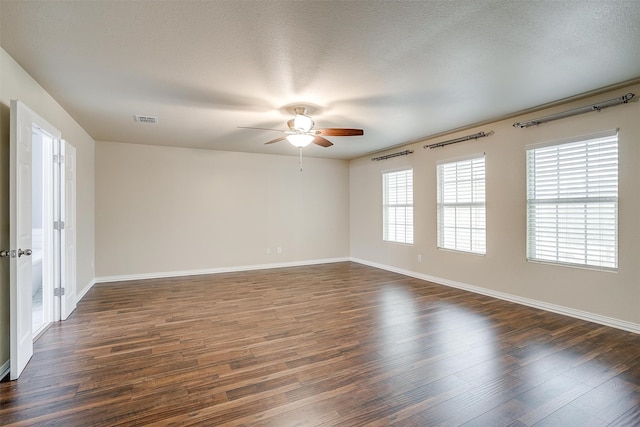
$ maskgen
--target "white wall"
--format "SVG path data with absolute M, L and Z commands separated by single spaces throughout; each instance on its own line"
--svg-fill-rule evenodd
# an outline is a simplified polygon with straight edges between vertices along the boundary
M 102 142 L 96 144 L 96 272 L 98 279 L 182 272 L 342 258 L 349 257 L 349 174 L 347 161 L 305 158 L 303 162 L 304 170 L 300 172 L 297 157 L 252 154 Z
M 557 121 L 526 129 L 515 129 L 511 123 L 618 97 L 630 91 L 640 97 L 640 84 L 583 100 L 420 143 L 398 148 L 392 152 L 408 149 L 414 149 L 414 154 L 377 162 L 370 161 L 370 156 L 352 161 L 350 165 L 350 228 L 351 256 L 369 263 L 414 273 L 418 276 L 430 276 L 444 282 L 480 287 L 489 293 L 500 293 L 533 300 L 620 320 L 640 326 L 640 103 L 636 102 Z M 619 140 L 620 177 L 619 182 L 619 269 L 615 273 L 526 262 L 526 207 L 525 146 L 534 143 L 561 139 L 620 127 Z M 480 256 L 436 249 L 436 163 L 441 160 L 454 159 L 485 152 L 486 156 L 487 255 Z M 411 165 L 414 170 L 414 203 L 415 245 L 404 245 L 382 242 L 381 171 Z M 423 144 L 442 141 L 482 131 L 495 130 L 494 136 L 435 149 L 423 149 Z M 422 262 L 416 261 L 419 254 L 424 258 Z
M 95 245 L 94 222 L 94 141 L 56 101 L 23 69 L 4 50 L 0 48 L 0 158 L 0 197 L 2 209 L 0 211 L 0 247 L 7 250 L 9 246 L 9 121 L 9 107 L 11 99 L 18 99 L 59 130 L 64 138 L 77 148 L 77 153 L 77 291 L 78 295 L 91 285 L 94 279 L 94 249 Z M 9 357 L 9 273 L 8 262 L 2 261 L 0 265 L 0 367 Z

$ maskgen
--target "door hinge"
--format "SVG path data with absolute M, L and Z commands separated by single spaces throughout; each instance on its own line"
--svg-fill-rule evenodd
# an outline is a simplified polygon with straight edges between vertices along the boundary
M 54 160 L 54 163 L 57 164 L 63 164 L 65 160 L 64 155 L 55 155 L 53 156 Z
M 58 297 L 59 296 L 65 295 L 65 288 L 61 288 L 63 287 L 59 288 L 54 288 L 54 296 Z
M 53 227 L 54 225 L 54 230 L 61 230 L 65 228 L 65 224 L 64 221 L 54 221 Z

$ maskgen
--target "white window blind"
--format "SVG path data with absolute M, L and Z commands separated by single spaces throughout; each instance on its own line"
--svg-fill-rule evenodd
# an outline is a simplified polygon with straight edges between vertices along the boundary
M 485 196 L 485 156 L 437 165 L 437 201 L 438 223 L 438 247 L 442 248 L 482 254 L 486 254 L 486 219 Z
M 413 173 L 412 169 L 403 170 L 383 173 L 383 239 L 386 241 L 413 244 Z
M 618 136 L 614 134 L 527 150 L 527 255 L 529 260 L 613 269 L 617 268 L 618 167 Z

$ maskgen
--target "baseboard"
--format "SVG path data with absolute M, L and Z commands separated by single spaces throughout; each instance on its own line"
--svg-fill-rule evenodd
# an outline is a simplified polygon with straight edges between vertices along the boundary
M 10 360 L 8 360 L 0 366 L 0 380 L 4 379 L 10 372 Z
M 277 263 L 237 266 L 187 270 L 172 271 L 149 273 L 122 275 L 105 276 L 97 277 L 94 282 L 99 283 L 115 282 L 137 280 L 167 278 L 174 277 L 200 275 L 214 274 L 268 269 L 292 267 L 342 262 L 351 261 L 347 256 L 342 258 L 334 258 Z
M 91 289 L 96 283 L 96 279 L 93 279 L 80 293 L 76 292 L 76 305 Z
M 640 335 L 640 324 L 630 322 L 597 314 L 532 299 L 522 297 L 450 280 L 428 275 L 356 258 L 350 258 L 351 261 L 365 265 L 415 278 L 488 296 L 503 300 L 568 316 L 619 329 L 635 333 Z

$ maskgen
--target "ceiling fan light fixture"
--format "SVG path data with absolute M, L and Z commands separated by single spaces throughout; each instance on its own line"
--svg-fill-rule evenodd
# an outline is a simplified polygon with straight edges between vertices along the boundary
M 302 134 L 291 134 L 293 135 L 288 135 L 286 138 L 292 145 L 299 148 L 303 148 L 310 144 L 314 139 L 316 137 L 312 135 Z
M 303 114 L 296 114 L 293 125 L 294 126 L 294 130 L 302 132 L 309 132 L 313 128 L 314 124 L 313 120 L 310 117 Z

